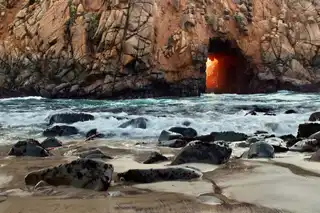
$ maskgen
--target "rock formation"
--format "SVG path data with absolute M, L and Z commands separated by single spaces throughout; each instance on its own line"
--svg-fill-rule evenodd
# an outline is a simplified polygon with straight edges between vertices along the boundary
M 206 90 L 206 62 L 212 41 L 227 41 L 231 46 L 230 53 L 237 53 L 236 74 L 232 74 L 237 81 L 224 83 L 233 85 L 229 92 L 267 92 L 285 89 L 304 91 L 318 91 L 320 75 L 320 28 L 320 2 L 313 0 L 272 0 L 268 1 L 254 0 L 215 1 L 209 0 L 162 0 L 126 0 L 122 1 L 114 0 L 29 0 L 25 1 L 19 0 L 6 1 L 0 0 L 0 97 L 28 95 L 39 95 L 52 98 L 121 98 L 167 96 L 185 96 L 198 95 Z

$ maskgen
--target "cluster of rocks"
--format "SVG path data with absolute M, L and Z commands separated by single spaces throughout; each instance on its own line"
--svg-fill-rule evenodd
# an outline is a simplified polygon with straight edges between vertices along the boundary
M 252 0 L 240 0 L 237 5 L 238 7 L 235 13 L 234 18 L 239 29 L 241 34 L 248 35 L 249 31 L 248 26 L 253 20 L 253 5 Z
M 316 161 L 320 161 L 320 124 L 316 122 L 320 120 L 320 111 L 310 115 L 309 122 L 305 123 L 299 125 L 297 136 L 291 135 L 285 135 L 278 137 L 271 135 L 264 131 L 258 131 L 251 135 L 231 131 L 221 132 L 213 132 L 207 135 L 199 135 L 195 129 L 188 127 L 174 127 L 162 131 L 158 139 L 158 146 L 164 146 L 181 150 L 171 159 L 169 159 L 158 152 L 152 152 L 143 163 L 148 164 L 163 162 L 170 162 L 170 167 L 159 169 L 133 169 L 117 174 L 117 178 L 121 181 L 137 183 L 148 183 L 160 181 L 179 180 L 188 180 L 202 177 L 201 172 L 188 168 L 182 167 L 177 165 L 189 163 L 202 163 L 218 165 L 228 162 L 232 155 L 232 147 L 242 148 L 246 149 L 241 156 L 234 156 L 247 159 L 256 158 L 273 158 L 275 154 L 289 151 L 296 152 L 315 152 L 309 160 Z M 78 158 L 77 160 L 51 168 L 31 172 L 24 178 L 27 185 L 39 185 L 47 184 L 55 186 L 62 185 L 68 185 L 76 187 L 96 190 L 100 191 L 107 190 L 111 183 L 114 170 L 113 165 L 104 162 L 114 158 L 97 148 L 93 148 L 74 153 Z M 35 140 L 31 139 L 20 141 L 13 145 L 8 155 L 21 156 L 46 157 L 52 156 L 51 149 L 63 146 L 61 142 L 54 138 L 49 138 L 40 143 Z M 147 119 L 138 118 L 124 123 L 123 126 L 132 125 L 137 128 L 146 128 Z M 50 124 L 63 121 L 62 117 L 54 116 L 50 120 Z M 75 122 L 74 114 L 67 115 L 65 122 Z M 91 120 L 93 117 L 82 114 L 81 119 Z M 89 138 L 97 134 L 96 130 L 92 130 Z M 288 113 L 294 112 L 291 109 Z

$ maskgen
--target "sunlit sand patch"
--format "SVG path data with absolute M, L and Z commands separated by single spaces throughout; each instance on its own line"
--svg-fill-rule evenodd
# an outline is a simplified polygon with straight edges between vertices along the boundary
M 223 201 L 222 201 L 213 194 L 203 194 L 199 196 L 198 195 L 197 199 L 199 202 L 210 205 L 219 205 L 223 203 Z

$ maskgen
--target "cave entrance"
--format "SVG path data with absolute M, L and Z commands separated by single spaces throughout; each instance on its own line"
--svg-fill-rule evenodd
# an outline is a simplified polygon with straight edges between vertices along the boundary
M 250 70 L 250 63 L 246 57 L 243 54 L 241 50 L 237 45 L 235 41 L 227 40 L 223 40 L 219 38 L 211 38 L 209 43 L 208 52 L 208 56 L 206 64 L 206 92 L 223 93 L 250 93 L 250 83 L 253 76 L 252 68 Z

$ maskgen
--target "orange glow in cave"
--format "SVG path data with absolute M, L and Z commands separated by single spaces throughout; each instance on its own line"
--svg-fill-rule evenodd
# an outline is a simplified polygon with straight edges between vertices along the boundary
M 212 90 L 218 87 L 218 75 L 217 66 L 219 62 L 216 58 L 210 56 L 207 58 L 206 67 L 206 86 L 207 90 Z

